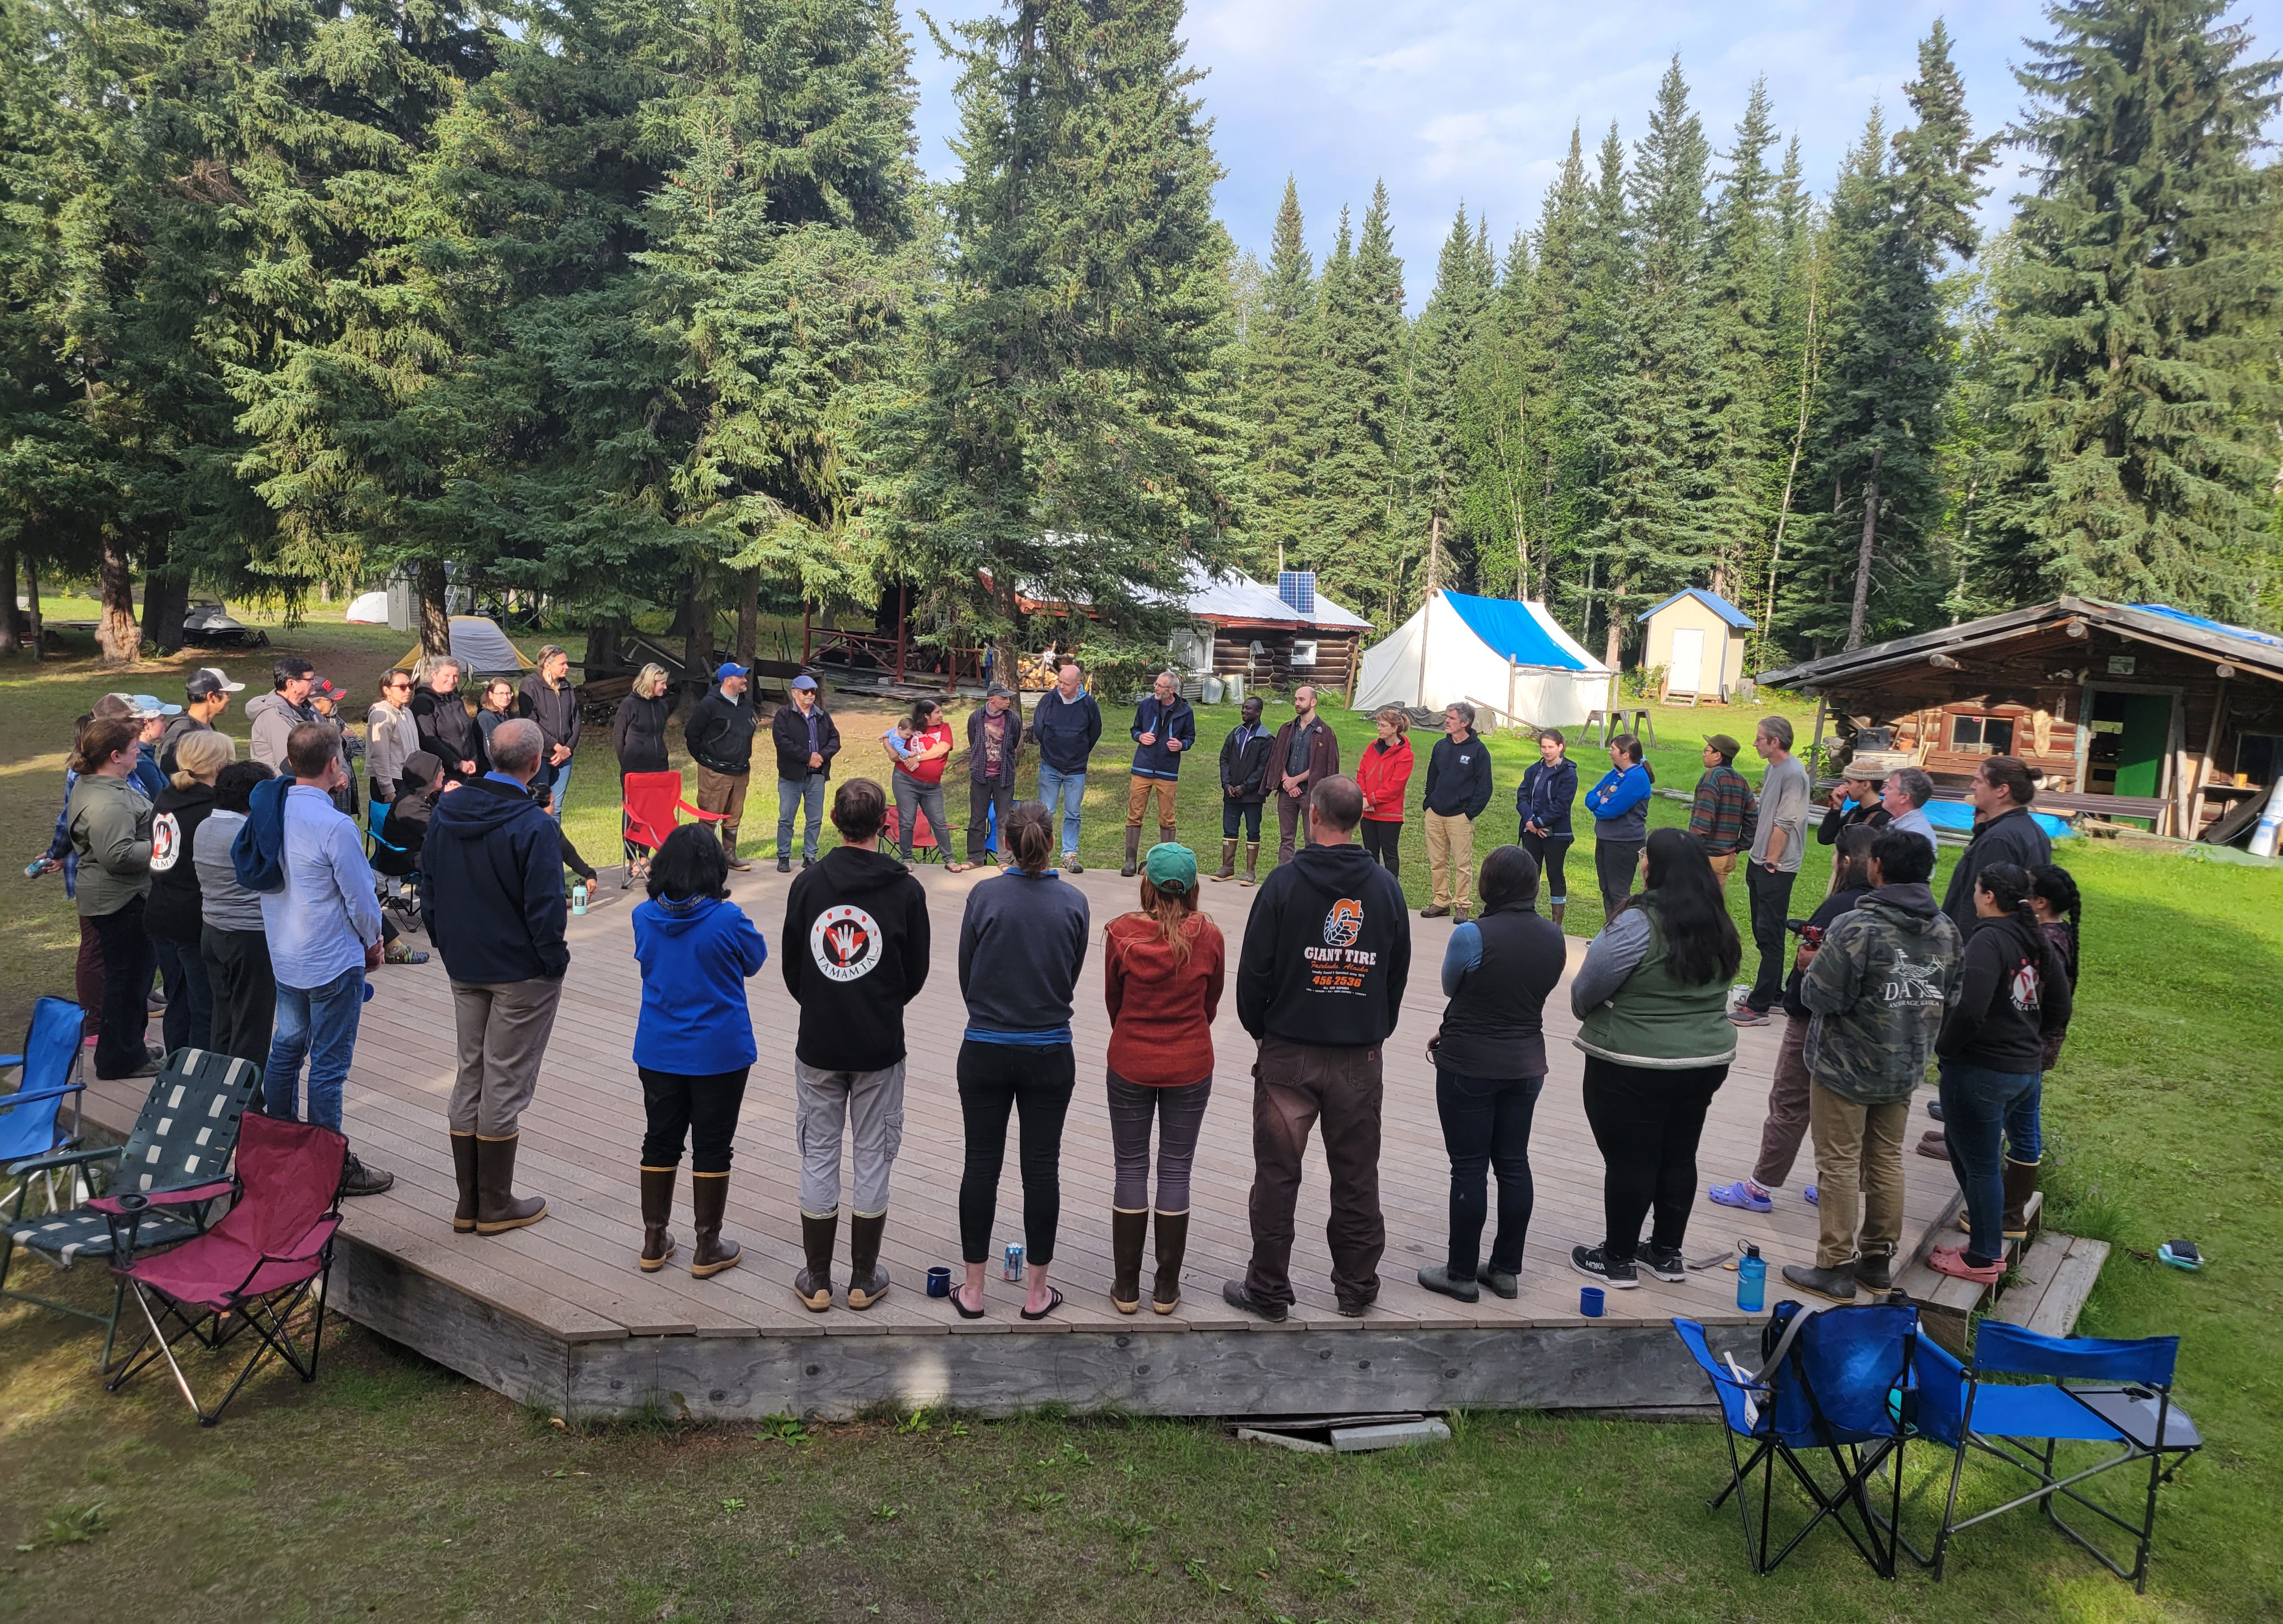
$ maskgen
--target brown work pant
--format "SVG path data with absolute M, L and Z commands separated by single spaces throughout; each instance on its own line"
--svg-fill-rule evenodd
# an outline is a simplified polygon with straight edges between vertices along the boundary
M 1170 829 L 1176 825 L 1177 781 L 1134 775 L 1129 778 L 1129 795 L 1126 824 L 1129 828 L 1139 828 L 1143 822 L 1145 811 L 1154 792 L 1157 802 L 1157 821 L 1161 829 Z
M 751 774 L 724 774 L 698 765 L 697 805 L 701 812 L 724 814 L 717 827 L 723 842 L 735 845 Z
M 1788 1016 L 1772 1081 L 1757 1160 L 1751 1175 L 1754 1181 L 1767 1188 L 1781 1187 L 1788 1178 L 1809 1126 L 1811 1084 L 1803 1050 L 1809 1021 Z
M 1854 1104 L 1819 1084 L 1811 1086 L 1809 1107 L 1815 1142 L 1819 1229 L 1817 1267 L 1841 1269 L 1858 1255 L 1891 1255 L 1899 1245 L 1904 1220 L 1904 1139 L 1909 1119 L 1909 1100 L 1874 1105 Z
M 1304 846 L 1309 842 L 1306 791 L 1298 796 L 1289 795 L 1279 789 L 1275 796 L 1279 833 L 1279 863 L 1293 861 L 1297 844 Z
M 1383 1096 L 1381 1047 L 1318 1047 L 1269 1037 L 1260 1043 L 1254 1068 L 1253 1125 L 1256 1169 L 1249 1202 L 1252 1249 L 1244 1285 L 1257 1303 L 1290 1305 L 1295 1300 L 1290 1276 L 1295 1210 L 1309 1136 L 1320 1121 L 1330 1180 L 1330 1213 L 1326 1230 L 1335 1292 L 1344 1302 L 1369 1303 L 1378 1292 L 1377 1265 L 1386 1245 L 1379 1183 Z

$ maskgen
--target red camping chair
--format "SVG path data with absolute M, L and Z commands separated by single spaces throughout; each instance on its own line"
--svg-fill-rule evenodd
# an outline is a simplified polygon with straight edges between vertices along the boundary
M 637 849 L 654 854 L 679 822 L 678 814 L 685 812 L 700 820 L 721 822 L 727 814 L 704 812 L 682 799 L 683 782 L 679 772 L 627 773 L 624 780 L 624 840 L 629 859 L 621 881 L 621 890 L 631 884 L 633 855 Z
M 886 808 L 883 840 L 904 851 L 906 861 L 941 861 L 942 852 L 937 836 L 924 812 L 916 808 L 914 835 L 910 846 L 906 848 L 900 835 L 900 809 L 892 805 Z
M 165 1254 L 114 1264 L 113 1271 L 129 1286 L 151 1330 L 105 1386 L 114 1393 L 134 1374 L 162 1356 L 203 1426 L 212 1426 L 247 1379 L 272 1354 L 285 1360 L 307 1382 L 315 1380 L 322 1337 L 324 1284 L 330 1270 L 347 1152 L 346 1138 L 326 1128 L 247 1113 L 239 1127 L 232 1208 L 214 1227 Z M 201 1405 L 175 1354 L 175 1346 L 188 1337 L 217 1353 L 250 1328 L 261 1341 L 210 1412 Z M 313 1295 L 316 1300 L 304 1359 L 290 1329 L 292 1317 Z M 93 1202 L 131 1215 L 148 1198 L 130 1193 Z

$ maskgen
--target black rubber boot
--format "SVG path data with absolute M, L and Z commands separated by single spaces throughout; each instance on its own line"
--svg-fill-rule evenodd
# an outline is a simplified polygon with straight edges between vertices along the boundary
M 477 1227 L 478 1199 L 477 1171 L 477 1140 L 472 1133 L 453 1132 L 449 1135 L 458 1199 L 453 1221 L 454 1232 L 464 1233 L 474 1232 Z
M 1138 826 L 1129 826 L 1126 831 L 1124 863 L 1120 872 L 1122 877 L 1134 877 L 1139 873 L 1139 854 L 1141 830 Z
M 2003 1162 L 2004 1210 L 2001 1223 L 2004 1237 L 2008 1239 L 2026 1239 L 2029 1233 L 2027 1203 L 2038 1188 L 2041 1163 L 2038 1162 L 2020 1162 L 2009 1156 Z
M 705 1278 L 736 1266 L 742 1257 L 742 1248 L 736 1241 L 722 1239 L 720 1233 L 726 1204 L 729 1174 L 693 1173 L 692 1186 L 693 1250 L 690 1271 L 696 1278 Z
M 1258 843 L 1247 843 L 1245 849 L 1245 861 L 1243 873 L 1240 883 L 1244 886 L 1253 886 L 1256 882 L 1256 873 L 1259 847 Z
M 643 1237 L 639 1260 L 640 1267 L 645 1272 L 657 1271 L 673 1256 L 677 1246 L 668 1228 L 678 1171 L 678 1167 L 652 1168 L 645 1166 L 639 1169 L 639 1184 Z
M 1157 1212 L 1155 1216 L 1155 1255 L 1157 1266 L 1152 1292 L 1152 1311 L 1161 1315 L 1173 1313 L 1179 1305 L 1180 1279 L 1190 1214 L 1186 1210 L 1177 1213 Z

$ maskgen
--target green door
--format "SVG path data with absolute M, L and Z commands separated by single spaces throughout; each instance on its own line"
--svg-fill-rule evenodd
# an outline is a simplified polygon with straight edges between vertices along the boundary
M 2163 762 L 2169 745 L 2173 700 L 2167 695 L 2129 694 L 2123 695 L 2124 712 L 2113 792 L 2123 796 L 2154 797 L 2162 794 Z

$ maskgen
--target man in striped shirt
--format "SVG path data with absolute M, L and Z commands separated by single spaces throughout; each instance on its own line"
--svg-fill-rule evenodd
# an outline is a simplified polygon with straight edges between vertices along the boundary
M 1704 849 L 1715 874 L 1724 886 L 1737 864 L 1738 853 L 1753 839 L 1756 806 L 1749 783 L 1732 765 L 1741 747 L 1732 736 L 1708 735 L 1702 758 L 1705 770 L 1696 786 L 1688 828 Z

